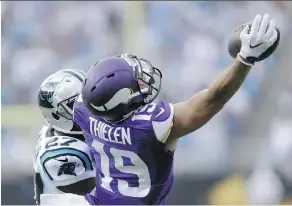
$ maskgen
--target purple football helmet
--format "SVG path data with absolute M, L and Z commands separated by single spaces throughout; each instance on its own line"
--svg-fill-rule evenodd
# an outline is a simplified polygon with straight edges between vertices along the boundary
M 152 66 L 152 64 L 147 60 L 128 54 L 123 54 L 118 56 L 106 58 L 95 64 L 88 72 L 82 90 L 82 98 L 85 105 L 92 114 L 103 117 L 106 121 L 117 122 L 123 120 L 131 115 L 135 110 L 144 105 L 152 102 L 158 95 L 160 91 L 162 75 L 160 70 Z

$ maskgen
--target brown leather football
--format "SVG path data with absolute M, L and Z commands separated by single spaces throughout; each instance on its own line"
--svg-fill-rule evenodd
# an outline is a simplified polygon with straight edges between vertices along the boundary
M 240 33 L 244 28 L 248 24 L 251 29 L 251 23 L 246 23 L 239 26 L 234 30 L 233 29 L 232 34 L 229 40 L 228 47 L 228 51 L 231 57 L 235 58 L 240 51 L 241 47 Z M 278 46 L 280 39 L 280 32 L 278 28 L 276 28 L 278 35 L 277 39 L 273 45 L 268 49 L 259 57 L 257 61 L 261 61 L 265 59 L 271 55 L 276 49 Z

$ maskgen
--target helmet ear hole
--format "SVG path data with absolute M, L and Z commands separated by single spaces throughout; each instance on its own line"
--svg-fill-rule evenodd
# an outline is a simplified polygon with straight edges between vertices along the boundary
M 59 120 L 60 118 L 60 116 L 54 113 L 52 113 L 53 118 L 56 118 L 54 119 Z
M 115 73 L 113 73 L 109 75 L 108 74 L 107 78 L 110 78 L 115 76 Z
M 91 92 L 93 92 L 96 88 L 96 86 L 94 86 L 91 88 Z

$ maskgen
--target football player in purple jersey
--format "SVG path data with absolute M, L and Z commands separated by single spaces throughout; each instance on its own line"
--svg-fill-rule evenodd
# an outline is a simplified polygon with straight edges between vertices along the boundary
M 149 61 L 132 55 L 127 54 L 103 59 L 97 63 L 89 70 L 80 95 L 74 105 L 74 120 L 82 129 L 86 138 L 86 143 L 92 148 L 96 164 L 96 192 L 94 196 L 87 195 L 87 199 L 91 205 L 102 204 L 118 205 L 165 204 L 173 182 L 173 155 L 180 137 L 184 136 L 196 130 L 204 125 L 218 112 L 222 109 L 224 105 L 234 94 L 239 88 L 259 56 L 264 52 L 276 41 L 277 35 L 274 22 L 266 15 L 262 18 L 258 15 L 253 22 L 250 33 L 246 27 L 241 34 L 242 46 L 240 52 L 230 67 L 225 70 L 207 89 L 200 92 L 184 102 L 173 104 L 161 101 L 154 103 L 153 101 L 160 92 L 162 74 L 159 69 L 155 68 Z M 256 44 L 260 41 L 260 46 L 250 46 Z

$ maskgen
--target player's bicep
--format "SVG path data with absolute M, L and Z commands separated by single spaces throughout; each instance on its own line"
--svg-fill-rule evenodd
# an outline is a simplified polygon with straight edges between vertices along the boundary
M 170 135 L 170 139 L 174 138 L 175 139 L 181 137 L 190 133 L 198 129 L 208 122 L 221 108 L 217 108 L 217 106 L 216 105 L 208 104 L 205 100 L 205 98 L 207 90 L 203 90 L 196 94 L 187 101 L 180 103 L 174 105 L 174 117 L 172 130 Z
M 74 181 L 77 176 L 82 176 L 88 171 L 93 171 L 93 166 L 89 155 L 82 151 L 72 148 L 61 148 L 56 150 L 50 150 L 43 154 L 40 159 L 42 166 L 47 177 L 51 180 L 58 182 L 66 181 L 70 180 Z
M 76 194 L 83 195 L 90 192 L 94 189 L 95 185 L 95 173 L 91 159 L 87 153 L 73 148 L 60 148 L 62 149 L 48 151 L 40 158 L 41 164 L 43 168 L 44 174 L 49 180 L 54 182 L 55 186 L 61 191 L 65 193 L 72 193 Z

